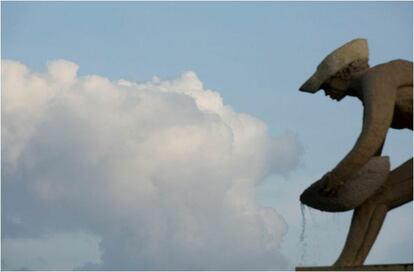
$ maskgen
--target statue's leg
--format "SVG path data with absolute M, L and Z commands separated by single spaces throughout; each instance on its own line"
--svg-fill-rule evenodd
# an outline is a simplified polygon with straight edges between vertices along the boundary
M 356 255 L 352 265 L 362 265 L 367 257 L 379 233 L 382 226 L 387 213 L 389 210 L 388 206 L 384 204 L 378 204 L 375 208 L 374 213 L 373 213 L 369 223 L 368 229 L 363 240 L 362 244 L 359 249 Z
M 385 218 L 386 213 L 391 210 L 413 200 L 413 159 L 410 159 L 400 166 L 391 172 L 389 177 L 382 192 L 377 195 L 373 200 L 376 204 L 376 208 L 373 215 L 367 232 L 362 245 L 357 254 L 353 265 L 361 265 L 365 260 L 370 250 L 376 239 Z
M 390 210 L 398 207 L 404 204 L 413 200 L 413 158 L 410 159 L 396 169 L 390 173 L 391 185 L 387 191 L 387 203 Z
M 376 239 L 388 211 L 392 209 L 400 206 L 414 199 L 412 193 L 413 187 L 412 178 L 413 164 L 413 158 L 406 162 L 391 172 L 386 182 L 382 188 L 359 207 L 355 211 L 353 216 L 349 233 L 343 250 L 335 265 L 338 266 L 347 266 L 362 265 Z
M 375 211 L 375 206 L 371 203 L 365 203 L 359 207 L 355 209 L 346 241 L 343 249 L 338 259 L 333 266 L 350 266 L 354 265 L 354 261 L 368 230 L 371 220 Z

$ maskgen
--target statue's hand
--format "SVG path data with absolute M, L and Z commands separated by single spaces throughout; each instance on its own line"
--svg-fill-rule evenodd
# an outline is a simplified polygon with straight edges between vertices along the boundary
M 336 178 L 332 173 L 333 172 L 328 172 L 321 178 L 322 182 L 322 186 L 321 190 L 322 194 L 329 196 L 336 196 L 337 193 L 339 189 L 344 183 L 341 179 Z

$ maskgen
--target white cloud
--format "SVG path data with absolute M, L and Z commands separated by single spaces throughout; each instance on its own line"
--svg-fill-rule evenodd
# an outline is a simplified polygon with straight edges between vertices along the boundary
M 73 233 L 61 233 L 49 235 L 45 237 L 35 238 L 16 238 L 12 239 L 4 238 L 2 242 L 2 249 L 3 247 L 2 258 L 3 262 L 2 267 L 3 270 L 13 270 L 17 268 L 17 270 L 67 270 L 76 266 L 80 266 L 88 262 L 100 262 L 99 239 L 90 234 L 80 233 Z
M 194 72 L 186 72 L 176 80 L 166 81 L 155 77 L 151 82 L 137 83 L 121 80 L 114 82 L 96 75 L 81 77 L 76 76 L 78 65 L 67 61 L 58 60 L 49 63 L 45 74 L 35 74 L 24 65 L 13 61 L 2 61 L 3 118 L 2 127 L 2 176 L 3 186 L 2 225 L 3 239 L 8 239 L 2 250 L 7 253 L 14 242 L 65 233 L 91 233 L 100 239 L 101 263 L 88 263 L 83 269 L 143 270 L 148 269 L 222 269 L 275 269 L 286 268 L 286 261 L 279 251 L 281 240 L 288 229 L 284 220 L 274 209 L 259 207 L 255 199 L 255 185 L 270 174 L 287 174 L 299 164 L 303 149 L 295 133 L 288 132 L 277 137 L 270 136 L 263 122 L 247 114 L 237 112 L 225 104 L 217 92 L 205 89 Z

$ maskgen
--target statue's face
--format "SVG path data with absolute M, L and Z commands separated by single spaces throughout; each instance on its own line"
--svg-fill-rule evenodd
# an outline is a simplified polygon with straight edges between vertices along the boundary
M 351 81 L 336 77 L 332 77 L 326 81 L 321 87 L 325 92 L 326 96 L 329 96 L 331 99 L 339 101 L 343 99 L 345 97 Z

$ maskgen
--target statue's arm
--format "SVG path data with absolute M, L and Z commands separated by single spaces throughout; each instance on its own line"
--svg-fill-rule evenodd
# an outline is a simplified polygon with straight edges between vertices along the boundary
M 386 135 L 392 121 L 398 85 L 404 84 L 410 76 L 412 82 L 412 64 L 411 67 L 411 74 L 409 75 L 404 71 L 399 70 L 398 63 L 391 62 L 386 64 L 380 65 L 370 69 L 364 77 L 362 84 L 363 91 L 364 113 L 363 128 L 356 143 L 352 149 L 338 165 L 331 171 L 331 175 L 334 179 L 338 179 L 344 182 L 355 172 L 359 170 L 363 165 L 367 163 L 370 158 L 375 155 L 382 145 L 385 140 Z

